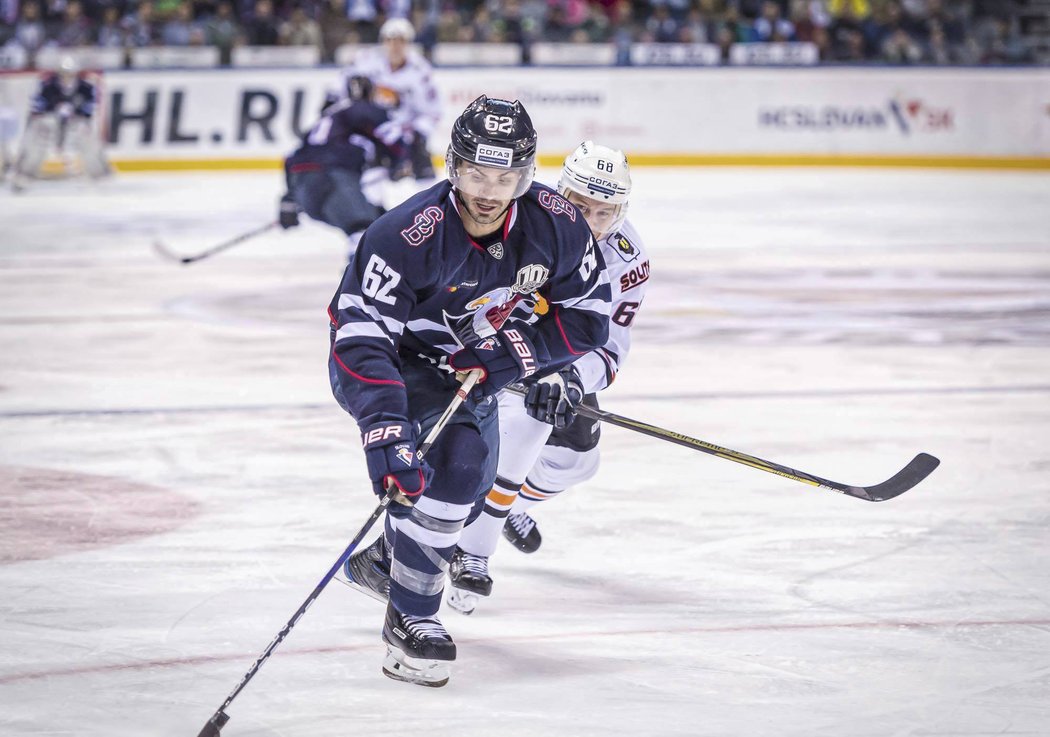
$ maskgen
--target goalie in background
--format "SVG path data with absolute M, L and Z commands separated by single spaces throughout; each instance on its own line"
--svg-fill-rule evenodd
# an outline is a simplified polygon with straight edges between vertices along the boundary
M 16 192 L 24 189 L 28 180 L 37 177 L 46 159 L 53 153 L 61 157 L 68 169 L 77 159 L 84 173 L 95 180 L 112 173 L 104 154 L 94 118 L 97 105 L 97 87 L 83 75 L 74 59 L 67 56 L 62 59 L 58 69 L 44 77 L 31 103 L 30 112 L 20 150 L 13 167 L 12 187 Z

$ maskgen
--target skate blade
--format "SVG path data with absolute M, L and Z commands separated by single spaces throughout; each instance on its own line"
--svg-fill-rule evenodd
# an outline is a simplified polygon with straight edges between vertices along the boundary
M 381 603 L 388 604 L 388 598 L 383 596 L 366 586 L 359 584 L 353 580 L 348 578 L 345 573 L 338 575 L 333 579 Z
M 449 661 L 414 658 L 408 656 L 401 651 L 389 645 L 386 658 L 383 664 L 383 672 L 388 678 L 408 683 L 430 687 L 442 687 L 448 683 L 450 672 Z
M 447 602 L 451 608 L 465 615 L 469 615 L 473 613 L 477 606 L 481 598 L 479 595 L 465 590 L 453 587 L 447 599 Z

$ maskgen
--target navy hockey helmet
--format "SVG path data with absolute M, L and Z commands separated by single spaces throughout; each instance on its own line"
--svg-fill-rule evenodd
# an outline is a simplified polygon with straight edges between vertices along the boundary
M 537 138 L 530 116 L 519 101 L 511 102 L 482 95 L 469 105 L 454 123 L 446 156 L 447 175 L 454 187 L 469 194 L 491 196 L 497 199 L 513 199 L 522 195 L 531 185 L 535 172 L 535 161 Z M 464 174 L 480 169 L 500 170 L 515 175 L 513 192 L 481 193 Z
M 369 77 L 362 75 L 353 75 L 348 78 L 346 83 L 347 95 L 349 99 L 354 101 L 365 100 L 371 100 L 374 86 L 372 81 Z

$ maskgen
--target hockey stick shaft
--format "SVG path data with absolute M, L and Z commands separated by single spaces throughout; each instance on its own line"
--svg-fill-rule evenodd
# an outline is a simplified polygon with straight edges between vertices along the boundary
M 187 264 L 202 260 L 233 247 L 267 232 L 278 226 L 279 222 L 273 221 L 249 231 L 190 256 L 179 256 L 170 251 L 160 240 L 154 240 L 154 249 L 166 258 L 183 264 Z
M 939 464 L 939 460 L 932 455 L 920 453 L 895 475 L 886 481 L 870 487 L 853 486 L 833 481 L 779 464 L 643 422 L 581 404 L 576 409 L 577 414 L 696 450 L 792 480 L 833 491 L 868 501 L 883 501 L 900 495 L 926 478 Z M 525 390 L 518 386 L 510 386 L 508 391 L 524 396 Z
M 392 489 L 380 502 L 350 543 L 291 618 L 277 634 L 247 672 L 236 687 L 199 732 L 198 737 L 217 737 L 229 718 L 225 711 L 281 643 L 333 578 L 398 494 Z M 455 412 L 465 400 L 481 375 L 480 369 L 465 374 L 452 400 L 417 451 L 418 458 L 422 459 Z

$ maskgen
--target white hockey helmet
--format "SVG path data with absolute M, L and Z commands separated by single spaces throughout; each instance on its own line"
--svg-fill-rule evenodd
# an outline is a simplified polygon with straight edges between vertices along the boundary
M 402 39 L 407 43 L 412 43 L 415 38 L 415 31 L 410 21 L 404 18 L 394 17 L 385 21 L 382 25 L 379 32 L 379 38 L 383 41 L 396 38 Z
M 624 152 L 586 140 L 566 157 L 557 190 L 563 195 L 573 192 L 597 202 L 619 206 L 612 221 L 602 226 L 599 234 L 613 232 L 622 224 L 626 216 L 628 200 L 632 186 L 628 162 Z

